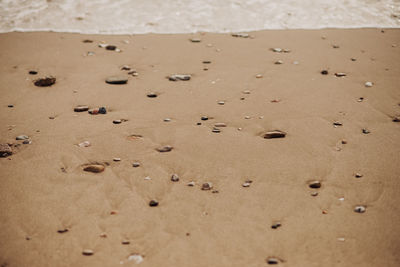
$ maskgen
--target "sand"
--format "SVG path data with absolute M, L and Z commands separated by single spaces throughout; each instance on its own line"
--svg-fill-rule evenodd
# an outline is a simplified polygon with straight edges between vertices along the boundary
M 400 114 L 400 29 L 370 29 L 336 30 L 270 30 L 250 33 L 250 38 L 236 38 L 226 34 L 159 35 L 89 35 L 54 33 L 0 33 L 0 143 L 12 143 L 13 155 L 0 159 L 0 265 L 6 266 L 136 266 L 136 259 L 143 259 L 139 266 L 268 266 L 266 259 L 274 256 L 282 266 L 400 266 L 400 248 L 400 123 L 391 120 Z M 128 84 L 115 85 L 104 83 L 108 76 L 127 75 L 127 70 L 119 70 L 124 65 L 130 65 L 139 75 L 128 75 Z M 91 108 L 106 107 L 107 114 L 91 115 L 87 112 L 73 112 L 77 105 L 87 105 Z M 56 77 L 56 83 L 49 87 L 36 87 L 32 81 L 49 75 Z M 270 130 L 281 130 L 287 134 L 284 138 L 265 139 L 260 136 Z M 82 171 L 89 163 L 97 163 L 106 167 L 102 173 Z M 169 81 L 166 77 L 172 74 L 191 74 L 190 81 Z M 110 51 L 97 46 L 101 41 L 116 46 L 122 52 Z M 14 139 L 18 135 L 29 135 L 30 145 Z M 218 133 L 212 132 L 215 123 L 225 123 Z M 308 183 L 317 180 L 322 188 L 311 189 Z M 271 48 L 291 49 L 290 53 L 272 52 Z M 169 145 L 173 150 L 161 153 L 155 149 Z M 358 204 L 367 208 L 364 213 L 353 212 Z M 212 190 L 201 190 L 202 183 L 212 183 Z M 150 200 L 158 200 L 158 206 L 149 207 Z M 90 147 L 78 147 L 84 141 L 90 141 Z M 282 223 L 278 229 L 270 228 L 276 221 Z M 173 174 L 179 175 L 179 181 L 170 181 Z M 200 38 L 201 42 L 190 42 L 190 38 Z M 251 179 L 248 188 L 241 185 Z M 37 75 L 27 74 L 32 70 L 38 71 Z M 346 77 L 335 77 L 342 71 Z M 364 86 L 369 80 L 373 87 Z M 88 38 L 94 43 L 83 43 Z M 284 64 L 273 64 L 280 59 Z M 146 97 L 153 92 L 157 97 Z M 112 120 L 123 120 L 115 125 Z M 140 167 L 131 166 L 139 161 Z

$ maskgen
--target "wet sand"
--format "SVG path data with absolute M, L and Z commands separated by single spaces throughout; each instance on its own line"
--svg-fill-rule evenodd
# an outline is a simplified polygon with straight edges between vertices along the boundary
M 111 36 L 52 33 L 0 33 L 0 144 L 10 144 L 13 154 L 0 158 L 0 262 L 1 266 L 124 266 L 260 266 L 267 266 L 270 256 L 281 266 L 400 266 L 400 145 L 400 123 L 392 121 L 400 112 L 400 29 L 356 29 L 352 30 L 309 30 L 265 31 L 250 33 L 250 38 L 233 37 L 228 34 L 156 35 Z M 106 107 L 107 114 L 90 115 L 87 111 L 73 112 L 79 104 L 92 108 Z M 56 77 L 55 85 L 47 87 L 34 86 L 34 80 L 47 76 Z M 127 84 L 107 84 L 105 79 L 115 75 L 128 77 Z M 169 81 L 166 77 L 175 74 L 191 74 L 190 81 Z M 286 133 L 285 137 L 268 139 L 262 137 L 273 129 Z M 88 164 L 100 164 L 105 170 L 97 173 L 84 171 Z M 102 42 L 118 47 L 121 52 L 97 46 Z M 291 49 L 287 51 L 273 52 L 271 48 Z M 15 140 L 19 135 L 27 135 L 27 140 Z M 120 70 L 123 65 L 131 66 L 131 70 Z M 90 146 L 77 146 L 86 140 Z M 159 151 L 169 145 L 170 151 Z M 334 73 L 345 73 L 338 78 Z

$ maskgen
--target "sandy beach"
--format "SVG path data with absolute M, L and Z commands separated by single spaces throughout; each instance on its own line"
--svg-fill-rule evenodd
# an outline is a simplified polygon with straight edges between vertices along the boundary
M 333 29 L 329 30 L 279 30 L 252 32 L 248 36 L 234 37 L 229 34 L 99 35 L 42 32 L 0 34 L 0 141 L 3 156 L 0 160 L 0 266 L 144 266 L 186 267 L 195 266 L 319 266 L 400 266 L 400 50 L 400 29 Z M 35 86 L 35 81 L 50 76 L 57 78 L 52 86 Z M 190 80 L 171 80 L 167 78 L 174 74 L 190 75 Z M 266 134 L 276 130 L 282 131 L 281 138 L 264 138 Z M 123 84 L 106 84 L 106 78 L 121 77 Z M 82 105 L 82 112 L 73 111 Z

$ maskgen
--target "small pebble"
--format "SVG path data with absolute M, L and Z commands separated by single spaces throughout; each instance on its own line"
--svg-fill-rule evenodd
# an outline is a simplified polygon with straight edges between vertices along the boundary
M 283 61 L 281 60 L 277 60 L 279 61 L 275 61 L 274 64 L 278 65 L 283 64 Z
M 63 228 L 65 229 L 60 229 L 56 231 L 59 233 L 65 233 L 69 231 L 69 229 L 67 228 Z
M 342 126 L 344 125 L 340 122 L 336 121 L 332 123 L 334 124 L 332 125 L 337 126 Z
M 12 149 L 7 143 L 3 143 L 1 144 L 0 145 L 0 157 L 6 157 L 12 155 L 13 151 L 12 153 Z
M 159 152 L 170 152 L 173 148 L 172 146 L 166 145 L 168 146 L 166 146 L 155 149 Z
M 364 213 L 366 211 L 366 207 L 362 205 L 358 205 L 360 206 L 356 206 L 354 209 L 354 212 L 359 213 Z
M 149 181 L 151 180 L 151 177 L 147 176 L 144 178 L 144 180 Z
M 272 51 L 275 52 L 279 53 L 283 52 L 283 49 L 281 48 L 271 48 Z
M 361 102 L 364 100 L 364 97 L 361 97 L 356 101 Z
M 344 77 L 348 75 L 346 73 L 338 72 L 340 73 L 335 73 L 335 76 L 338 77 Z
M 219 123 L 215 123 L 214 126 L 217 127 L 224 127 L 228 126 L 224 123 L 220 122 Z
M 43 78 L 40 78 L 34 81 L 34 85 L 40 87 L 46 87 L 51 86 L 56 83 L 56 78 L 51 76 Z
M 244 89 L 243 94 L 249 94 L 252 93 L 248 90 L 245 90 Z
M 122 161 L 121 160 L 121 158 L 113 158 L 113 161 L 116 162 Z
M 317 189 L 321 187 L 322 186 L 320 181 L 312 181 L 314 182 L 310 182 L 309 185 L 310 188 Z
M 121 244 L 125 245 L 129 245 L 130 243 L 130 241 L 128 240 L 123 240 L 122 239 Z
M 339 241 L 342 242 L 346 241 L 345 240 L 345 238 L 341 237 L 336 239 Z
M 266 139 L 279 138 L 284 138 L 286 135 L 286 133 L 282 131 L 278 130 L 272 130 L 274 131 L 269 131 L 262 136 L 262 137 Z
M 114 45 L 108 45 L 104 48 L 107 50 L 113 51 L 117 49 L 118 48 Z
M 212 130 L 213 133 L 219 133 L 222 131 L 218 128 L 214 127 Z
M 16 137 L 16 140 L 24 140 L 29 139 L 29 137 L 25 135 L 20 135 Z
M 15 106 L 11 104 L 7 106 L 10 108 L 13 108 Z
M 400 116 L 396 116 L 398 117 L 393 117 L 392 121 L 395 122 L 400 122 Z
M 139 167 L 140 167 L 141 164 L 139 162 L 135 162 L 131 165 L 136 168 Z
M 193 38 L 189 40 L 194 43 L 198 43 L 201 42 L 201 39 L 197 38 Z
M 172 120 L 170 118 L 166 118 L 162 120 L 165 122 L 170 122 Z
M 176 182 L 180 181 L 179 180 L 179 176 L 177 174 L 173 174 L 171 177 L 171 181 Z
M 363 174 L 359 173 L 355 173 L 354 177 L 355 175 L 355 178 L 362 178 L 363 176 Z
M 351 61 L 356 61 L 358 59 L 354 58 L 351 58 Z
M 336 49 L 341 47 L 338 45 L 332 45 L 333 49 L 334 47 Z
M 207 116 L 203 116 L 202 115 L 201 120 L 205 121 L 209 119 Z
M 276 229 L 280 227 L 281 227 L 281 223 L 279 222 L 275 223 L 271 226 L 272 229 Z
M 149 206 L 151 207 L 155 207 L 159 205 L 159 202 L 156 200 L 152 200 L 149 202 Z
M 369 134 L 370 132 L 368 129 L 364 128 L 362 130 L 363 135 L 364 134 Z
M 81 42 L 85 43 L 93 43 L 93 40 L 86 39 Z
M 129 71 L 131 70 L 131 67 L 127 65 L 123 65 L 120 69 L 122 70 Z
M 85 141 L 83 142 L 78 144 L 79 147 L 87 147 L 91 146 L 91 143 L 89 141 Z
M 318 196 L 318 192 L 314 191 L 309 194 L 314 197 L 317 196 Z
M 279 259 L 272 257 L 270 257 L 266 259 L 267 264 L 271 265 L 275 265 L 279 263 Z
M 245 33 L 235 33 L 231 34 L 233 37 L 246 38 L 250 37 L 249 36 L 249 34 Z
M 82 252 L 82 254 L 86 256 L 90 256 L 94 254 L 94 251 L 90 249 L 84 249 Z
M 225 101 L 218 101 L 219 106 L 220 105 L 224 105 L 225 103 Z
M 211 64 L 211 61 L 206 60 L 201 62 L 204 64 Z
M 348 143 L 346 139 L 342 139 L 344 140 L 341 140 L 342 145 L 343 144 L 347 144 Z
M 328 75 L 328 70 L 322 70 L 321 73 L 323 75 Z
M 23 144 L 30 144 L 33 142 L 30 140 L 25 140 L 24 139 Z
M 141 255 L 137 254 L 133 254 L 128 257 L 128 261 L 133 261 L 135 264 L 139 264 L 144 261 L 143 257 Z
M 263 75 L 262 74 L 258 74 L 254 77 L 259 78 L 263 78 Z
M 78 105 L 78 106 L 74 108 L 74 112 L 81 112 L 88 111 L 89 109 L 89 107 L 85 105 Z
M 201 122 L 197 122 L 196 125 L 202 125 L 202 123 Z
M 148 92 L 147 97 L 152 98 L 156 98 L 158 95 L 155 93 L 149 93 Z
M 193 187 L 195 184 L 195 182 L 193 181 L 190 182 L 186 185 L 189 186 Z
M 39 73 L 38 72 L 33 70 L 29 71 L 30 76 L 31 75 L 35 75 Z
M 118 213 L 118 211 L 114 210 L 113 209 L 110 213 L 110 215 L 117 215 Z
M 104 171 L 105 167 L 103 165 L 97 164 L 93 164 L 85 166 L 83 170 L 88 172 L 99 173 Z
M 243 186 L 241 187 L 250 187 L 251 183 L 251 181 L 247 181 L 241 185 Z
M 113 85 L 120 84 L 126 84 L 128 82 L 128 78 L 125 76 L 111 76 L 113 77 L 108 77 L 105 81 L 107 82 L 105 83 L 111 84 L 115 84 Z
M 191 75 L 187 74 L 173 74 L 175 75 L 171 75 L 167 77 L 170 81 L 187 81 L 191 79 Z
M 102 238 L 107 238 L 107 234 L 105 233 L 101 233 L 99 236 Z
M 202 190 L 211 190 L 213 187 L 212 183 L 208 182 L 204 183 L 203 182 L 201 189 Z
M 248 116 L 243 117 L 246 119 L 250 119 L 252 117 Z
M 121 124 L 122 122 L 123 121 L 119 119 L 117 120 L 113 120 L 113 124 Z
M 366 82 L 365 85 L 365 87 L 372 87 L 373 85 L 373 83 L 371 82 Z

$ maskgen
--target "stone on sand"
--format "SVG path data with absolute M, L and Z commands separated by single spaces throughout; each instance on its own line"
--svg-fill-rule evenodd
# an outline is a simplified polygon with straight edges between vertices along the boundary
M 156 149 L 157 151 L 162 153 L 165 152 L 170 152 L 173 148 L 172 146 L 168 145 L 166 146 L 160 147 Z
M 201 189 L 204 190 L 210 190 L 214 187 L 213 186 L 211 182 L 205 182 L 207 183 L 203 183 Z
M 171 81 L 187 81 L 191 79 L 191 75 L 189 74 L 175 74 L 168 76 L 168 79 Z
M 8 144 L 4 143 L 5 144 L 0 144 L 0 157 L 6 157 L 12 155 L 12 149 Z
M 264 134 L 263 135 L 262 137 L 266 139 L 279 138 L 284 138 L 286 135 L 286 133 L 282 131 L 278 130 L 271 130 L 273 131 L 269 131 Z
M 25 135 L 20 135 L 16 137 L 16 140 L 25 140 L 29 139 L 29 137 Z
M 362 205 L 359 205 L 354 208 L 354 212 L 359 213 L 364 213 L 366 211 L 366 207 Z
M 179 180 L 179 176 L 177 174 L 173 174 L 171 177 L 171 181 L 176 182 L 180 181 Z
M 90 256 L 94 254 L 94 251 L 90 249 L 84 249 L 82 252 L 82 254 L 86 256 Z
M 159 205 L 159 202 L 156 200 L 152 200 L 149 202 L 149 206 L 151 207 L 155 207 Z
M 309 187 L 315 189 L 317 189 L 321 187 L 322 185 L 320 181 L 313 181 L 309 183 Z
M 111 84 L 126 84 L 128 82 L 128 78 L 125 76 L 111 76 L 106 79 L 106 83 Z
M 234 37 L 244 38 L 248 38 L 249 36 L 249 34 L 245 33 L 232 33 L 231 35 Z
M 56 78 L 51 76 L 47 76 L 49 77 L 40 78 L 34 81 L 34 85 L 40 87 L 46 87 L 51 86 L 56 82 Z
M 88 111 L 89 109 L 89 107 L 85 105 L 79 105 L 74 108 L 74 112 L 81 112 Z
M 99 173 L 104 171 L 105 167 L 103 165 L 99 164 L 89 164 L 91 165 L 86 165 L 83 170 L 88 172 Z

